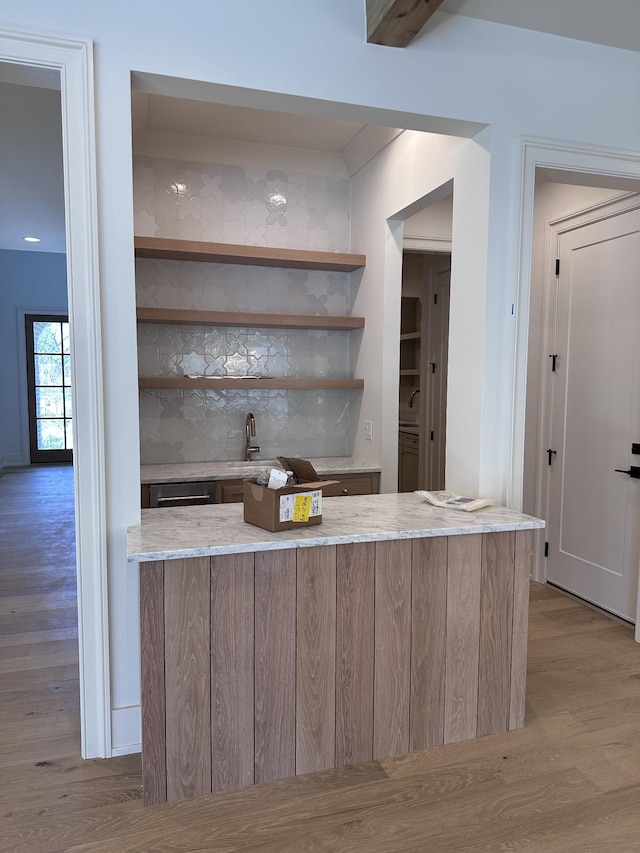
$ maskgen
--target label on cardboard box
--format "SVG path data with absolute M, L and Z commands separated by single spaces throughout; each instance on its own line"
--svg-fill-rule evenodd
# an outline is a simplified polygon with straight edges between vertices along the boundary
M 301 492 L 280 496 L 279 507 L 279 522 L 285 522 L 294 521 L 303 522 L 307 521 L 310 517 L 322 515 L 322 490 L 318 489 L 307 492 Z
M 310 514 L 312 499 L 310 495 L 301 494 L 294 497 L 293 518 L 293 522 L 308 522 Z

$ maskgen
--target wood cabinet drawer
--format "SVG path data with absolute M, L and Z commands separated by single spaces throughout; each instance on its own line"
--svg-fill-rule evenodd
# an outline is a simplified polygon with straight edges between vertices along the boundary
M 419 447 L 419 436 L 416 434 L 400 431 L 400 443 L 404 448 L 409 449 L 415 448 L 417 450 Z
M 339 479 L 339 482 L 323 489 L 323 495 L 327 497 L 353 495 L 375 494 L 379 492 L 379 473 L 351 475 L 322 475 L 322 477 Z M 243 502 L 243 479 L 234 480 L 217 480 L 215 498 L 216 503 L 226 503 Z
M 379 475 L 346 475 L 340 476 L 339 474 L 334 477 L 340 481 L 337 483 L 323 488 L 323 496 L 327 497 L 353 495 L 361 495 L 377 493 L 379 489 Z
M 244 487 L 244 480 L 239 479 L 235 480 L 220 480 L 216 482 L 216 503 L 234 503 L 243 501 Z

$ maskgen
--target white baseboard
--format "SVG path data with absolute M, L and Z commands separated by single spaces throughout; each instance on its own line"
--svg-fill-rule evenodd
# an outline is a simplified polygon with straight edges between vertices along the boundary
M 141 744 L 139 743 L 117 748 L 112 748 L 111 753 L 111 757 L 115 757 L 132 754 L 136 754 L 141 752 Z
M 128 707 L 112 709 L 111 718 L 111 757 L 141 752 L 141 706 L 130 706 Z

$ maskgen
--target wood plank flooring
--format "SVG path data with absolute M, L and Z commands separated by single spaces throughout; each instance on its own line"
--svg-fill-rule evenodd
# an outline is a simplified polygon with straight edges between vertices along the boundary
M 0 472 L 0 849 L 18 853 L 314 853 L 461 853 L 465 851 L 530 851 L 534 853 L 636 853 L 640 848 L 640 647 L 633 642 L 632 630 L 546 586 L 531 585 L 526 723 L 524 729 L 337 770 L 266 783 L 239 791 L 145 808 L 141 804 L 139 755 L 86 763 L 79 758 L 79 715 L 71 468 L 41 467 Z

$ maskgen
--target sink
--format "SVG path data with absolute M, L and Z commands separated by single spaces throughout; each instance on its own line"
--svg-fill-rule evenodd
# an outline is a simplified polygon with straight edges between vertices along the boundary
M 277 460 L 270 459 L 266 460 L 231 461 L 224 463 L 230 468 L 248 471 L 261 470 L 264 468 L 275 467 L 281 467 Z

